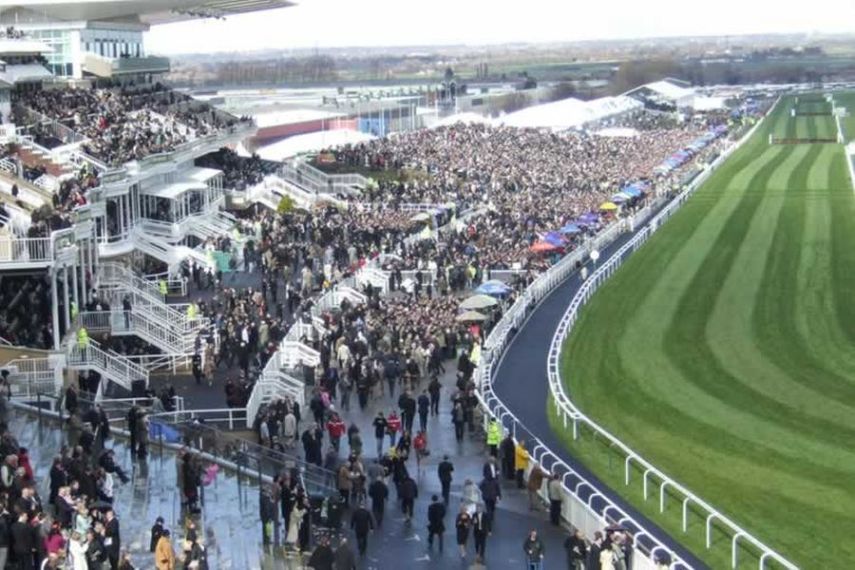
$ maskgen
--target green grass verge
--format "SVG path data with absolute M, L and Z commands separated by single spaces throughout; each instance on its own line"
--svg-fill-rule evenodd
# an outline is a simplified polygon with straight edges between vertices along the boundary
M 769 132 L 801 137 L 825 136 L 830 126 L 823 116 L 790 118 L 791 99 L 779 105 L 756 134 L 722 166 L 641 250 L 634 254 L 586 306 L 561 355 L 562 376 L 571 395 L 581 409 L 653 463 L 803 568 L 843 568 L 855 551 L 848 534 L 855 525 L 855 450 L 855 303 L 855 201 L 841 145 L 767 145 Z M 730 567 L 730 542 L 717 524 L 712 549 L 705 549 L 703 520 L 692 512 L 687 533 L 681 531 L 681 504 L 671 496 L 660 515 L 657 484 L 645 502 L 641 494 L 641 474 L 632 473 L 632 484 L 625 488 L 623 459 L 589 434 L 574 442 L 550 407 L 551 423 L 574 454 L 614 488 L 714 568 Z M 757 568 L 757 552 L 741 548 L 739 568 Z

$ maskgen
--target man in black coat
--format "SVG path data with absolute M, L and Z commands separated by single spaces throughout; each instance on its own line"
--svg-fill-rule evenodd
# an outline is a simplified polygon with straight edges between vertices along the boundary
M 121 548 L 120 532 L 119 521 L 115 518 L 115 514 L 112 509 L 108 509 L 105 513 L 104 543 L 111 569 L 112 570 L 117 570 Z
M 413 516 L 414 506 L 414 502 L 418 495 L 418 487 L 414 480 L 407 474 L 401 483 L 399 495 L 402 503 L 402 511 L 405 516 L 405 523 L 410 524 Z
M 486 540 L 491 533 L 492 527 L 492 519 L 490 515 L 484 511 L 482 506 L 478 504 L 475 512 L 472 518 L 472 527 L 476 554 L 483 563 L 485 558 Z
M 129 410 L 127 416 L 127 424 L 130 435 L 130 452 L 132 460 L 136 457 L 137 451 L 137 435 L 138 427 L 137 425 L 139 413 L 139 409 L 135 403 Z
M 335 552 L 335 566 L 336 570 L 356 570 L 356 559 L 346 537 L 342 537 L 340 540 L 339 545 Z
M 351 528 L 354 530 L 357 540 L 358 549 L 360 556 L 364 556 L 367 548 L 367 539 L 368 533 L 374 529 L 374 521 L 372 516 L 369 511 L 365 508 L 364 504 L 361 504 L 353 513 L 351 517 Z
M 416 410 L 416 400 L 410 395 L 409 391 L 405 391 L 400 397 L 398 402 L 401 413 L 401 418 L 404 430 L 412 433 L 412 429 Z
M 444 522 L 444 518 L 446 514 L 446 508 L 444 503 L 440 502 L 438 495 L 432 495 L 432 501 L 427 511 L 428 519 L 428 546 L 432 549 L 434 534 L 438 537 L 440 554 L 443 550 L 444 534 L 445 529 Z
M 308 562 L 308 566 L 315 570 L 332 570 L 334 563 L 334 554 L 329 544 L 329 537 L 321 536 L 319 541 Z
M 575 532 L 566 538 L 564 543 L 564 547 L 567 554 L 567 562 L 569 570 L 575 570 L 584 568 L 587 555 L 587 544 L 581 531 L 577 528 Z
M 514 461 L 515 463 L 515 444 L 511 435 L 510 431 L 502 441 L 500 447 L 501 452 L 502 470 L 506 479 L 513 480 L 516 476 Z
M 388 487 L 381 478 L 377 478 L 369 485 L 368 494 L 372 501 L 372 512 L 377 524 L 378 528 L 383 526 L 382 525 L 385 509 L 385 505 L 389 495 Z
M 498 479 L 495 478 L 491 479 L 483 479 L 479 486 L 485 505 L 485 509 L 488 516 L 493 517 L 495 512 L 497 501 L 502 497 L 501 488 Z
M 22 512 L 17 519 L 11 526 L 11 530 L 12 550 L 20 568 L 29 570 L 34 567 L 34 553 L 36 549 L 35 539 L 35 535 L 32 528 L 28 523 L 28 517 L 26 512 Z
M 443 500 L 446 505 L 449 503 L 450 487 L 452 480 L 452 472 L 455 470 L 453 465 L 449 460 L 449 458 L 446 454 L 438 466 L 437 472 L 442 488 L 442 494 Z
M 427 431 L 427 420 L 430 408 L 430 398 L 426 390 L 424 390 L 417 400 L 417 405 L 421 431 Z

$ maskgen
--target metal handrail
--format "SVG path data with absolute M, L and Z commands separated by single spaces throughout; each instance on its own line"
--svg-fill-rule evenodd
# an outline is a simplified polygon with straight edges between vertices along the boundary
M 131 389 L 133 381 L 142 380 L 148 385 L 149 377 L 148 371 L 125 357 L 112 351 L 102 349 L 100 343 L 90 338 L 86 346 L 80 346 L 77 340 L 72 338 L 68 343 L 66 351 L 69 366 L 88 366 L 96 369 L 108 378 L 116 382 L 126 389 Z
M 566 393 L 560 370 L 560 350 L 577 318 L 578 310 L 591 298 L 593 294 L 633 252 L 640 248 L 663 223 L 680 208 L 720 164 L 753 135 L 762 122 L 761 120 L 740 140 L 724 152 L 674 200 L 667 205 L 641 228 L 636 235 L 619 249 L 590 276 L 580 287 L 563 316 L 552 339 L 548 358 L 549 366 L 548 372 L 550 392 L 555 400 L 556 408 L 564 421 L 569 417 L 573 424 L 574 439 L 578 438 L 578 424 L 582 423 L 607 440 L 611 448 L 617 448 L 625 457 L 625 483 L 629 484 L 629 471 L 633 461 L 644 470 L 644 498 L 647 498 L 648 479 L 652 476 L 684 498 L 684 505 L 691 503 L 705 511 L 707 520 L 706 547 L 711 548 L 710 528 L 712 521 L 717 520 L 732 532 L 732 548 L 735 552 L 740 538 L 754 546 L 764 555 L 760 564 L 762 570 L 766 558 L 774 560 L 789 570 L 798 570 L 796 566 L 697 495 L 667 475 L 577 408 Z M 684 506 L 684 528 L 686 525 L 686 510 Z

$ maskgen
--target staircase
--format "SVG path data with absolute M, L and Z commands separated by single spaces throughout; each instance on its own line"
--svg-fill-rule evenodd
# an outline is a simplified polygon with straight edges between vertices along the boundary
M 133 235 L 135 247 L 144 253 L 153 257 L 167 264 L 170 269 L 170 273 L 174 273 L 182 262 L 188 259 L 192 259 L 204 267 L 210 266 L 211 262 L 205 254 L 190 247 L 170 244 L 145 232 L 135 230 Z
M 371 285 L 374 288 L 380 289 L 383 294 L 388 293 L 389 283 L 389 273 L 375 267 L 366 266 L 356 272 L 355 276 L 358 283 L 363 286 L 367 283 Z
M 188 231 L 194 235 L 202 239 L 217 238 L 230 234 L 237 224 L 236 219 L 227 212 L 216 211 L 205 215 L 194 216 L 193 223 L 188 226 Z
M 108 311 L 91 312 L 85 311 L 78 314 L 75 322 L 77 326 L 83 326 L 91 333 L 119 336 L 134 335 L 158 348 L 167 355 L 182 355 L 188 357 L 192 356 L 195 335 L 184 335 L 167 326 L 146 306 L 135 306 L 127 314 L 122 309 L 115 309 Z
M 102 263 L 99 268 L 98 279 L 98 294 L 118 310 L 111 311 L 109 322 L 111 334 L 135 334 L 168 354 L 192 356 L 195 339 L 204 326 L 204 320 L 200 318 L 189 319 L 184 305 L 178 306 L 166 304 L 161 295 L 157 283 L 140 278 L 124 266 L 114 263 Z M 119 308 L 127 295 L 131 303 L 131 314 L 126 325 L 123 311 Z
M 73 337 L 67 343 L 66 348 L 67 368 L 80 371 L 91 370 L 99 373 L 103 380 L 111 381 L 130 392 L 134 381 L 144 381 L 147 387 L 149 382 L 149 374 L 147 370 L 123 356 L 111 350 L 102 348 L 100 344 L 91 339 L 86 347 L 81 348 Z M 103 393 L 104 383 L 102 382 L 99 387 L 99 392 Z
M 43 167 L 48 174 L 56 179 L 75 174 L 70 165 L 55 161 L 50 151 L 32 142 L 23 142 L 19 145 L 17 154 L 23 164 L 31 168 Z

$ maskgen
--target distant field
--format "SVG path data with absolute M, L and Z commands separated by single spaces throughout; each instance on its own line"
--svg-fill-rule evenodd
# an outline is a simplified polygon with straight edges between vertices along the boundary
M 837 139 L 837 129 L 835 120 L 832 115 L 798 115 L 790 118 L 790 109 L 795 109 L 799 112 L 831 112 L 830 104 L 822 103 L 804 102 L 797 104 L 791 99 L 783 103 L 786 107 L 787 120 L 776 121 L 772 128 L 772 132 L 776 138 L 826 138 Z
M 847 142 L 855 140 L 855 93 L 847 93 L 843 94 L 835 94 L 835 100 L 838 106 L 844 106 L 848 111 L 850 115 L 843 120 L 844 134 Z
M 752 139 L 741 148 L 639 252 L 635 253 L 585 308 L 561 355 L 563 380 L 581 409 L 652 462 L 804 569 L 845 569 L 855 557 L 855 446 L 855 197 L 847 172 L 841 144 L 768 145 L 768 136 L 835 136 L 834 123 L 824 116 L 791 118 L 792 99 L 782 101 Z M 623 486 L 623 460 L 588 432 L 575 442 L 559 424 L 550 405 L 551 420 L 571 451 L 620 493 L 662 525 L 713 568 L 730 568 L 730 542 L 716 528 L 713 550 L 703 548 L 704 521 L 693 511 L 687 535 L 680 530 L 680 503 L 672 497 L 660 516 L 658 485 L 645 503 L 641 495 L 641 472 L 634 472 L 631 486 Z M 758 568 L 756 553 L 741 551 L 739 568 Z

